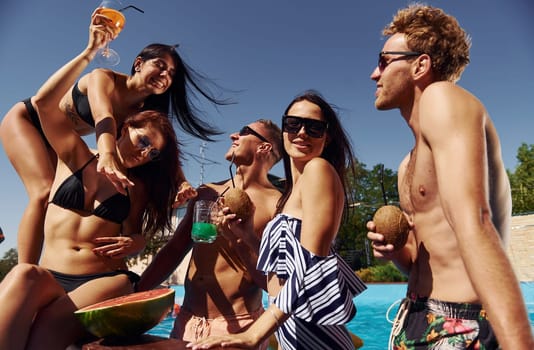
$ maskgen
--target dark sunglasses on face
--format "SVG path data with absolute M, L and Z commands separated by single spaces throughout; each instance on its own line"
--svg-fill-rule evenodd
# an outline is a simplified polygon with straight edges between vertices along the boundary
M 303 125 L 307 135 L 314 138 L 321 138 L 324 134 L 327 129 L 328 125 L 326 121 L 319 120 L 315 119 L 305 118 L 294 116 L 284 115 L 282 122 L 282 128 L 284 132 L 295 134 L 299 132 Z
M 148 157 L 151 161 L 155 161 L 159 160 L 160 155 L 160 151 L 152 146 L 151 142 L 149 140 L 146 136 L 141 134 L 136 130 L 136 132 L 138 135 L 138 140 L 137 147 L 143 152 L 144 152 L 148 150 Z
M 239 136 L 253 135 L 260 139 L 261 141 L 269 143 L 271 142 L 267 140 L 267 139 L 257 132 L 248 126 L 244 126 L 239 132 Z
M 408 59 L 417 56 L 421 55 L 423 53 L 411 51 L 383 51 L 379 53 L 378 60 L 378 65 L 377 65 L 379 70 L 382 71 L 390 64 L 393 62 L 400 60 Z M 384 56 L 385 55 L 401 55 L 401 56 L 393 58 L 388 61 Z

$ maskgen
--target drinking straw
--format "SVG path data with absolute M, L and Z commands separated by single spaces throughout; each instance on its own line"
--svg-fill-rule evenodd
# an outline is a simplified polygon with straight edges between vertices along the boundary
M 141 13 L 143 13 L 145 12 L 141 9 L 137 7 L 132 5 L 129 5 L 123 8 L 118 10 L 120 12 L 121 12 L 127 9 L 132 8 L 136 10 Z

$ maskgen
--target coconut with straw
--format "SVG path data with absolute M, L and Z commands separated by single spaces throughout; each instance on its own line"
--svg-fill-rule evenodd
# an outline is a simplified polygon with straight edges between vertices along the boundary
M 233 175 L 232 168 L 234 162 L 235 154 L 232 154 L 229 168 L 230 176 L 232 184 L 232 188 L 228 187 L 221 195 L 224 205 L 228 207 L 232 213 L 236 214 L 236 218 L 246 221 L 251 217 L 254 211 L 254 206 L 250 198 L 246 192 L 242 189 L 236 188 Z
M 373 218 L 376 228 L 376 232 L 384 235 L 384 243 L 393 245 L 395 250 L 402 248 L 406 243 L 409 231 L 409 224 L 404 214 L 400 208 L 394 205 L 389 205 L 388 203 L 383 180 L 383 175 L 384 169 L 382 164 L 381 166 L 381 172 L 380 183 L 382 191 L 384 203 L 384 206 L 380 207 L 375 213 Z

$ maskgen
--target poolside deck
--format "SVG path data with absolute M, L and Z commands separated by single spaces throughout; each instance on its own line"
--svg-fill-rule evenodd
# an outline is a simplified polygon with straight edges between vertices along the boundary
M 507 253 L 512 262 L 514 269 L 519 280 L 523 282 L 530 282 L 534 281 L 534 214 L 528 215 L 520 215 L 512 217 L 511 232 L 511 237 L 507 251 Z

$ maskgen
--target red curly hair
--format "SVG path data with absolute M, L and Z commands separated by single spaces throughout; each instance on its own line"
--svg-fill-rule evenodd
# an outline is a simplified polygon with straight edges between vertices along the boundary
M 405 34 L 408 48 L 413 51 L 425 53 L 431 57 L 433 70 L 438 80 L 445 80 L 455 82 L 460 79 L 461 74 L 469 62 L 469 51 L 471 44 L 470 37 L 460 26 L 457 20 L 453 16 L 446 14 L 442 9 L 420 4 L 412 4 L 407 7 L 399 10 L 394 16 L 392 21 L 383 30 L 383 35 L 388 36 L 399 33 Z

